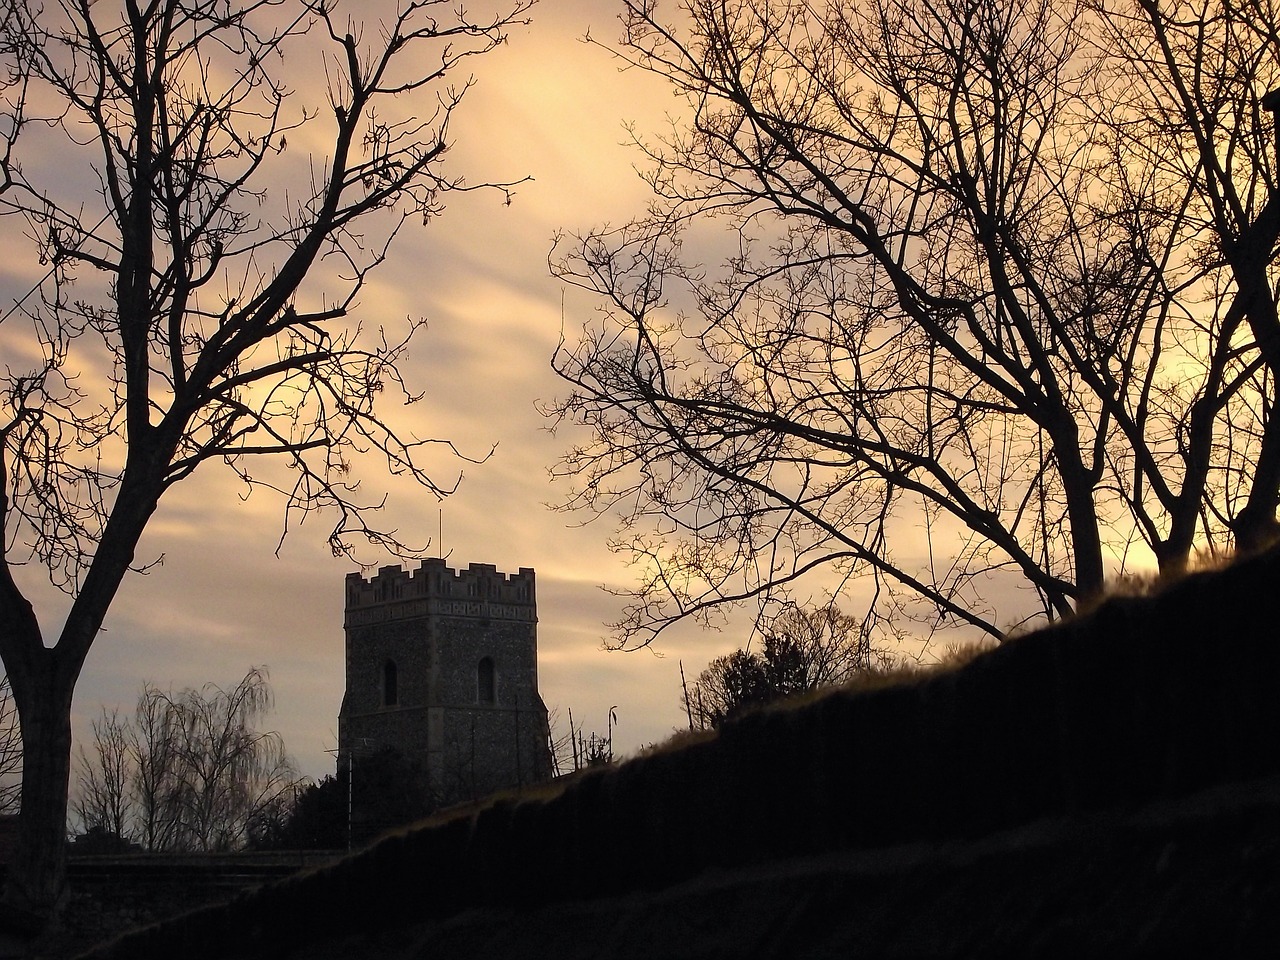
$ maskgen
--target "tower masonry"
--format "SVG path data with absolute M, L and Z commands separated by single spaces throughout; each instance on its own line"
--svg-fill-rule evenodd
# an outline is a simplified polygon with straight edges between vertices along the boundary
M 547 732 L 547 711 L 538 691 L 535 574 L 530 567 L 508 576 L 489 564 L 474 564 L 455 572 L 441 559 L 426 559 L 416 571 L 388 565 L 368 580 L 358 573 L 347 575 L 345 615 L 346 689 L 339 717 L 339 764 L 392 748 L 425 771 L 433 799 L 442 804 L 472 799 L 496 790 L 546 780 L 551 772 Z

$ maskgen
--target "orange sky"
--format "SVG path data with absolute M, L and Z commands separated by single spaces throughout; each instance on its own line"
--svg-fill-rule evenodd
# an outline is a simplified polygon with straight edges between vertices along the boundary
M 609 653 L 602 651 L 603 623 L 616 615 L 618 602 L 598 587 L 628 583 L 624 562 L 604 549 L 608 526 L 568 527 L 576 519 L 553 513 L 543 505 L 564 495 L 548 481 L 547 468 L 572 437 L 550 435 L 534 404 L 564 390 L 548 365 L 563 322 L 570 336 L 591 306 L 548 276 L 545 259 L 554 231 L 620 221 L 641 210 L 647 194 L 631 166 L 641 158 L 622 144 L 626 120 L 652 129 L 675 104 L 651 79 L 619 71 L 604 52 L 579 41 L 585 33 L 612 40 L 618 33 L 615 4 L 606 0 L 541 0 L 530 28 L 514 30 L 508 47 L 472 63 L 478 81 L 454 120 L 453 169 L 473 180 L 531 177 L 508 208 L 497 194 L 462 194 L 428 227 L 407 226 L 390 260 L 362 293 L 360 319 L 367 324 L 420 314 L 431 328 L 416 344 L 404 373 L 428 397 L 411 413 L 419 433 L 451 439 L 472 455 L 498 445 L 487 463 L 467 467 L 460 491 L 442 504 L 420 489 L 392 484 L 388 510 L 407 540 L 438 539 L 453 566 L 486 561 L 505 571 L 532 565 L 538 573 L 541 692 L 548 706 L 603 732 L 609 707 L 618 706 L 617 747 L 625 751 L 667 737 L 681 722 L 678 660 L 693 677 L 709 659 L 740 644 L 742 636 L 673 632 L 655 652 Z M 350 563 L 331 557 L 322 516 L 294 531 L 275 556 L 281 525 L 280 502 L 258 492 L 243 503 L 233 476 L 212 463 L 166 498 L 142 545 L 141 559 L 166 558 L 151 574 L 126 581 L 82 675 L 76 702 L 77 730 L 82 735 L 103 704 L 129 710 L 144 679 L 163 685 L 234 684 L 251 663 L 268 665 L 277 698 L 276 725 L 306 775 L 330 772 L 343 684 L 342 594 Z M 56 634 L 58 601 L 33 569 L 21 581 L 35 593 L 46 635 Z M 0 294 L 10 303 L 30 286 L 33 264 L 9 261 L 0 268 Z M 363 556 L 375 563 L 390 561 L 367 548 Z M 463 465 L 441 460 L 442 474 Z

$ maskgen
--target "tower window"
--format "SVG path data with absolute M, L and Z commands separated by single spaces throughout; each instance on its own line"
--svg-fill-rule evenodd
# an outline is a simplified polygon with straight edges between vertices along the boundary
M 384 663 L 383 676 L 383 705 L 388 706 L 395 706 L 398 702 L 398 677 L 396 664 L 389 660 Z
M 479 661 L 477 669 L 477 702 L 491 704 L 496 702 L 496 681 L 494 664 L 492 658 L 486 657 Z

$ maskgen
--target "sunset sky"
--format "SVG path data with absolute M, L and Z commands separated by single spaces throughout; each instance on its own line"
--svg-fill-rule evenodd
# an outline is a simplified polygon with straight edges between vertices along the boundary
M 642 159 L 624 144 L 626 122 L 653 130 L 677 104 L 666 90 L 634 72 L 621 73 L 605 51 L 581 42 L 585 34 L 612 41 L 620 30 L 612 0 L 541 0 L 530 28 L 513 30 L 508 47 L 471 63 L 478 81 L 454 119 L 451 169 L 474 181 L 532 176 L 507 207 L 498 193 L 455 196 L 445 215 L 424 228 L 411 225 L 361 298 L 360 322 L 424 315 L 431 328 L 415 345 L 404 373 L 427 396 L 413 414 L 419 432 L 454 441 L 464 453 L 478 456 L 497 444 L 487 463 L 466 467 L 460 490 L 442 503 L 417 487 L 391 484 L 388 513 L 407 541 L 433 541 L 428 554 L 446 554 L 454 567 L 485 561 L 509 572 L 528 565 L 538 573 L 540 685 L 548 707 L 602 733 L 610 706 L 617 706 L 616 748 L 625 752 L 666 737 L 681 724 L 679 660 L 692 678 L 713 657 L 741 643 L 738 635 L 674 632 L 654 652 L 614 653 L 603 651 L 604 623 L 616 617 L 619 602 L 600 588 L 628 584 L 626 565 L 603 546 L 611 528 L 547 509 L 566 493 L 549 482 L 548 468 L 574 437 L 551 435 L 536 406 L 565 390 L 548 365 L 563 325 L 571 337 L 592 305 L 548 276 L 546 258 L 554 231 L 621 221 L 641 210 L 648 194 L 631 166 Z M 233 475 L 212 463 L 166 498 L 142 545 L 140 560 L 165 557 L 152 573 L 128 579 L 85 666 L 75 705 L 79 735 L 104 704 L 130 711 L 144 679 L 168 687 L 235 682 L 251 664 L 268 666 L 276 695 L 275 723 L 304 774 L 318 776 L 330 771 L 343 684 L 342 586 L 351 563 L 331 557 L 322 516 L 293 531 L 276 555 L 282 520 L 280 501 L 257 492 L 244 503 Z M 47 637 L 57 635 L 58 600 L 30 567 L 21 581 L 34 594 Z M 29 289 L 35 264 L 9 262 L 0 267 L 0 293 L 10 303 Z M 441 480 L 464 465 L 442 459 Z M 390 560 L 367 548 L 363 556 L 376 564 Z

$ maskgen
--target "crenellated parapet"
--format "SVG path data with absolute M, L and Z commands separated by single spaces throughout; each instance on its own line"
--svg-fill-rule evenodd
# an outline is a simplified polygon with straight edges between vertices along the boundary
M 508 575 L 498 571 L 494 565 L 474 563 L 460 572 L 448 567 L 443 559 L 424 559 L 417 570 L 405 570 L 399 565 L 384 566 L 368 580 L 361 573 L 350 573 L 346 579 L 346 626 L 354 626 L 431 615 L 487 618 L 536 622 L 535 572 L 532 568 L 520 568 L 518 573 Z

